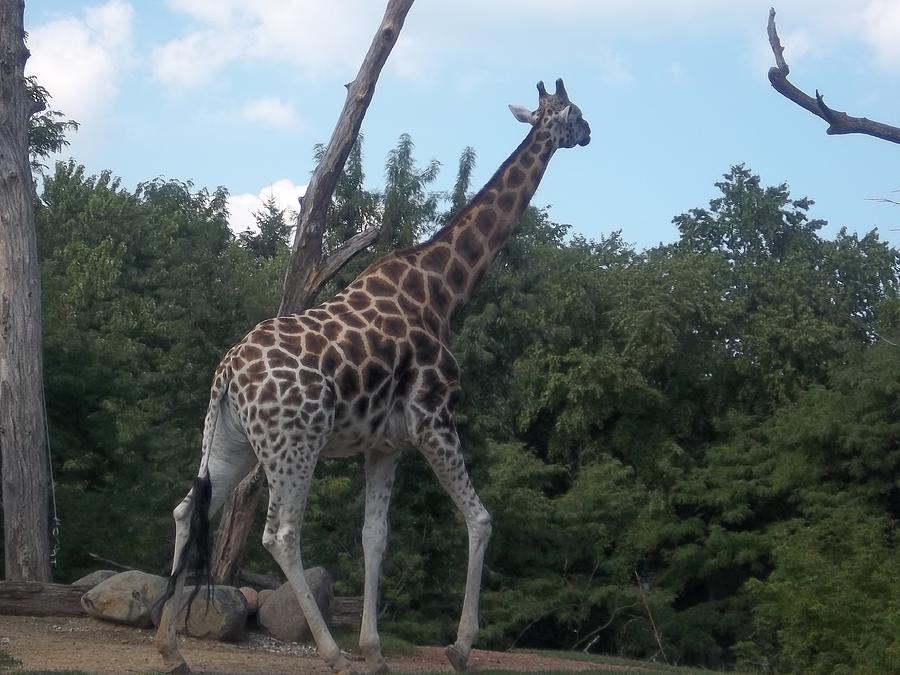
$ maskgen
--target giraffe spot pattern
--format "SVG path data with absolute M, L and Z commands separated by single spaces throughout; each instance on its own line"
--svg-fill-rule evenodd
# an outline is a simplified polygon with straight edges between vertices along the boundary
M 465 288 L 467 277 L 467 273 L 463 266 L 458 261 L 454 261 L 449 269 L 447 277 L 451 288 L 455 293 L 461 293 Z
M 376 297 L 381 296 L 389 296 L 393 295 L 395 291 L 395 287 L 385 280 L 377 276 L 369 277 L 366 281 L 366 289 L 371 295 Z
M 412 300 L 421 304 L 426 301 L 424 278 L 421 272 L 415 269 L 410 269 L 404 278 L 401 287 L 404 293 L 409 296 Z
M 471 267 L 475 265 L 484 253 L 483 247 L 471 229 L 465 229 L 460 234 L 456 242 L 458 251 L 460 255 L 466 262 Z M 502 207 L 503 196 L 502 195 L 499 202 Z
M 398 284 L 403 273 L 407 268 L 407 266 L 397 260 L 390 260 L 381 266 L 380 271 L 386 276 L 388 280 L 395 284 Z
M 437 246 L 422 257 L 421 264 L 424 269 L 432 272 L 443 273 L 450 258 L 450 248 L 446 246 Z
M 497 221 L 497 214 L 491 209 L 481 209 L 475 219 L 476 225 L 481 233 L 485 235 L 489 234 L 494 227 Z
M 516 194 L 507 192 L 500 196 L 498 202 L 498 206 L 502 211 L 507 213 L 512 211 L 516 203 Z
M 349 295 L 347 299 L 349 306 L 356 310 L 360 310 L 368 307 L 371 303 L 371 298 L 367 293 L 360 291 L 355 291 Z
M 506 182 L 509 188 L 513 189 L 517 189 L 524 183 L 525 177 L 525 173 L 517 165 L 510 168 L 508 173 Z

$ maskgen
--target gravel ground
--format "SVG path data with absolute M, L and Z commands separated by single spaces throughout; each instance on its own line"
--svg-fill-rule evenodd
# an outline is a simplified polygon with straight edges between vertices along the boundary
M 5 652 L 22 663 L 16 670 L 74 670 L 95 673 L 152 673 L 162 664 L 152 642 L 154 632 L 107 623 L 84 617 L 71 618 L 0 616 L 0 652 Z M 263 634 L 250 632 L 245 641 L 231 644 L 179 638 L 182 652 L 196 673 L 262 673 L 269 675 L 332 672 L 317 656 L 313 646 L 295 643 L 286 643 Z M 520 652 L 496 652 L 473 650 L 469 665 L 474 671 L 499 670 L 529 672 L 604 670 L 631 670 L 625 667 L 552 658 Z M 453 672 L 440 647 L 420 647 L 413 655 L 388 659 L 390 667 L 396 673 Z

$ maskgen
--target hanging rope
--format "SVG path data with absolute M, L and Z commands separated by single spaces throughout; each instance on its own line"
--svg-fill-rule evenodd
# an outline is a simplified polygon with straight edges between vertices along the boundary
M 43 418 L 45 430 L 51 498 L 52 512 L 51 543 L 50 561 L 52 566 L 57 566 L 57 557 L 60 547 L 59 535 L 61 522 L 58 515 L 52 457 L 46 398 L 43 377 L 41 380 L 41 393 L 43 405 Z

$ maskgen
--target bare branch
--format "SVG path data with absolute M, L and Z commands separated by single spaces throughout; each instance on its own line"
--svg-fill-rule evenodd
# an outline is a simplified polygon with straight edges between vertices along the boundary
M 654 660 L 657 655 L 661 655 L 666 663 L 668 663 L 668 658 L 664 649 L 662 636 L 657 627 L 655 622 L 643 588 L 643 583 L 637 571 L 638 570 L 634 570 L 634 575 L 636 579 L 638 592 L 651 626 L 653 634 L 658 646 L 658 652 L 653 656 Z
M 354 81 L 348 84 L 345 103 L 324 155 L 315 170 L 305 194 L 294 241 L 292 258 L 286 276 L 279 314 L 301 311 L 311 304 L 310 292 L 322 285 L 311 282 L 321 275 L 321 252 L 327 209 L 344 164 L 357 137 L 364 116 L 373 96 L 377 79 L 397 39 L 413 0 L 389 0 L 383 19 Z
M 572 650 L 579 649 L 580 645 L 585 644 L 581 651 L 588 654 L 593 645 L 601 638 L 600 634 L 612 624 L 621 611 L 635 607 L 637 604 L 636 602 L 631 604 L 615 608 L 606 622 L 588 633 L 572 645 Z
M 122 570 L 127 571 L 131 571 L 137 568 L 129 566 L 101 556 L 97 554 L 88 552 L 88 556 L 97 561 Z
M 317 286 L 310 291 L 316 296 L 323 286 L 332 278 L 354 257 L 360 252 L 371 245 L 377 240 L 380 228 L 372 227 L 355 235 L 345 242 L 325 260 L 317 277 Z
M 512 651 L 516 646 L 519 641 L 529 629 L 543 619 L 558 611 L 578 606 L 574 603 L 568 603 L 545 611 L 540 614 L 526 625 L 508 648 L 507 651 Z
M 775 27 L 775 8 L 770 8 L 767 30 L 770 44 L 775 58 L 776 65 L 768 70 L 769 80 L 774 89 L 791 101 L 827 122 L 829 126 L 826 132 L 831 135 L 850 134 L 856 133 L 868 135 L 895 143 L 900 143 L 900 128 L 878 122 L 862 117 L 853 117 L 844 112 L 835 110 L 827 106 L 818 90 L 814 99 L 788 81 L 790 70 L 783 56 L 784 49 L 781 43 Z

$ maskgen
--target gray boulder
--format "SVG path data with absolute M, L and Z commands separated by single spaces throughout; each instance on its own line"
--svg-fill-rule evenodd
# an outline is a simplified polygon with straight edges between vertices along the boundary
M 152 625 L 151 612 L 154 605 L 166 588 L 167 580 L 162 577 L 138 571 L 129 571 L 116 574 L 99 583 L 81 597 L 81 605 L 88 614 L 96 618 L 138 627 L 148 627 Z
M 114 576 L 119 573 L 113 570 L 98 570 L 88 574 L 73 582 L 70 585 L 74 587 L 81 587 L 92 588 L 105 580 Z
M 297 642 L 307 640 L 310 636 L 309 628 L 294 591 L 289 582 L 285 583 L 262 601 L 256 616 L 259 624 L 275 637 L 283 640 Z M 305 571 L 308 585 L 326 622 L 331 622 L 334 600 L 334 581 L 325 568 L 317 567 Z
M 216 640 L 233 641 L 241 639 L 248 615 L 247 601 L 241 591 L 231 586 L 212 586 L 210 593 L 211 602 L 207 603 L 207 590 L 205 586 L 201 586 L 198 593 L 191 606 L 189 618 L 186 605 L 180 612 L 176 624 L 176 631 L 196 638 Z M 194 589 L 192 585 L 184 589 L 181 602 L 186 603 Z M 158 625 L 161 611 L 153 612 L 153 624 Z M 184 623 L 188 616 L 187 627 Z

